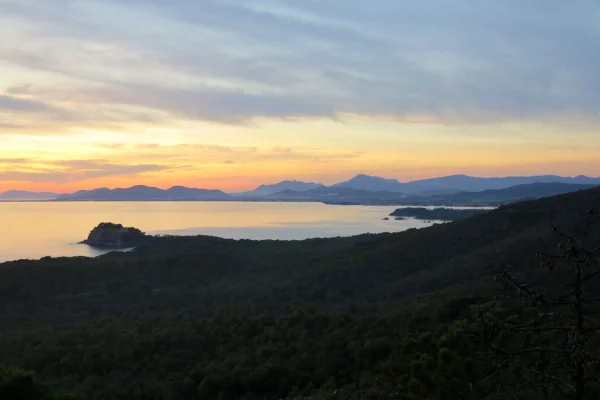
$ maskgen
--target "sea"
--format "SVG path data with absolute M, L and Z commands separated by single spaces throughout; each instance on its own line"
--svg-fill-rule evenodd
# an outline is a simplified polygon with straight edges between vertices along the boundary
M 112 222 L 135 227 L 149 234 L 194 235 L 207 235 L 237 239 L 303 240 L 308 238 L 349 236 L 367 233 L 397 232 L 409 229 L 427 227 L 437 222 L 428 221 L 384 219 L 398 207 L 384 206 L 325 205 L 321 203 L 263 202 L 0 202 L 0 262 L 23 259 L 38 259 L 42 257 L 81 256 L 95 257 L 106 252 L 78 243 L 86 238 L 92 228 L 101 222 Z

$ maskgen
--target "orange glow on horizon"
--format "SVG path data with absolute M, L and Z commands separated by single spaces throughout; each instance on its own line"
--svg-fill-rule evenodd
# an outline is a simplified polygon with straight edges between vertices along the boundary
M 251 190 L 262 184 L 270 184 L 285 180 L 297 180 L 331 184 L 346 180 L 359 173 L 363 173 L 406 181 L 458 174 L 487 177 L 517 175 L 600 176 L 600 137 L 595 126 L 582 125 L 564 135 L 563 126 L 541 123 L 446 126 L 437 124 L 408 123 L 355 117 L 344 121 L 309 119 L 287 121 L 265 120 L 253 127 L 173 121 L 172 126 L 162 125 L 146 129 L 143 136 L 136 130 L 111 131 L 93 130 L 67 134 L 42 132 L 38 135 L 5 133 L 0 153 L 0 191 L 13 190 L 66 193 L 103 187 L 113 188 L 143 185 L 165 188 L 177 185 L 234 192 Z M 195 132 L 212 132 L 209 137 Z
M 556 164 L 537 164 L 509 166 L 468 166 L 446 167 L 428 167 L 420 169 L 399 171 L 394 169 L 384 169 L 367 171 L 359 170 L 351 172 L 330 172 L 324 171 L 318 175 L 314 175 L 301 171 L 295 173 L 283 174 L 279 173 L 243 176 L 187 177 L 182 177 L 172 174 L 161 174 L 109 177 L 64 183 L 46 182 L 0 181 L 0 193 L 9 190 L 20 190 L 38 192 L 71 193 L 80 190 L 89 190 L 104 187 L 112 189 L 130 187 L 134 185 L 144 185 L 166 189 L 172 186 L 183 186 L 210 189 L 218 189 L 227 192 L 238 192 L 252 190 L 262 184 L 271 184 L 286 180 L 312 181 L 329 185 L 349 179 L 360 172 L 388 178 L 397 178 L 400 182 L 459 174 L 464 174 L 474 176 L 489 177 L 529 175 L 548 175 L 577 176 L 584 167 L 589 166 L 587 176 L 600 177 L 600 166 L 575 163 Z

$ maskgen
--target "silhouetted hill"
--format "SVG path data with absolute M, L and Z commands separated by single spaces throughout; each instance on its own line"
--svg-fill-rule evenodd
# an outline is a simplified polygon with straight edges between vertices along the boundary
M 543 283 L 549 272 L 539 267 L 538 251 L 556 251 L 558 240 L 547 221 L 552 218 L 564 231 L 580 235 L 592 208 L 600 209 L 600 187 L 588 190 L 509 205 L 462 220 L 399 233 L 301 241 L 238 241 L 207 237 L 155 237 L 131 253 L 114 253 L 96 258 L 56 258 L 0 264 L 0 362 L 38 371 L 52 387 L 83 392 L 96 399 L 139 398 L 262 400 L 316 396 L 315 399 L 358 398 L 378 399 L 465 398 L 454 396 L 439 397 L 437 385 L 412 386 L 416 369 L 435 378 L 443 357 L 450 355 L 452 360 L 469 360 L 479 368 L 462 370 L 462 364 L 451 361 L 453 391 L 470 394 L 474 374 L 495 370 L 487 355 L 481 356 L 470 348 L 474 342 L 464 331 L 477 328 L 477 309 L 493 306 L 502 311 L 501 289 L 492 279 L 500 262 L 517 276 L 527 276 L 532 290 Z M 600 244 L 600 230 L 596 226 L 585 240 L 592 246 Z M 358 389 L 383 391 L 378 397 L 356 397 Z M 325 392 L 336 396 L 322 397 Z
M 103 188 L 91 190 L 85 190 L 57 197 L 57 200 L 66 201 L 173 201 L 196 200 L 230 200 L 231 196 L 219 190 L 194 189 L 181 186 L 176 186 L 166 190 L 147 186 L 139 185 L 128 188 L 121 188 L 113 189 Z
M 488 178 L 476 177 L 464 175 L 457 175 L 406 182 L 400 182 L 396 180 L 360 174 L 347 181 L 332 185 L 331 187 L 345 187 L 359 190 L 372 191 L 400 192 L 409 195 L 428 196 L 433 195 L 445 195 L 460 192 L 477 192 L 485 190 L 492 190 L 505 189 L 513 186 L 536 183 L 554 183 L 588 185 L 600 185 L 600 178 L 590 178 L 585 176 L 569 177 L 562 177 L 553 175 L 535 176 Z
M 271 194 L 268 198 L 273 200 L 304 201 L 314 201 L 332 203 L 346 203 L 350 202 L 358 204 L 368 204 L 395 203 L 400 201 L 407 196 L 401 193 L 385 191 L 374 191 L 362 190 L 349 187 L 332 186 L 330 187 L 322 187 L 315 189 L 301 192 L 288 190 Z
M 432 196 L 420 199 L 409 199 L 415 204 L 442 205 L 499 205 L 505 203 L 511 203 L 524 200 L 532 200 L 544 197 L 569 193 L 580 190 L 590 189 L 599 185 L 587 185 L 550 182 L 552 183 L 536 183 L 519 185 L 504 189 L 494 190 L 487 190 L 479 192 L 461 192 L 456 194 Z
M 237 195 L 252 197 L 261 197 L 268 196 L 275 193 L 283 191 L 287 191 L 302 192 L 317 189 L 325 186 L 319 183 L 308 182 L 304 182 L 293 180 L 287 180 L 275 184 L 269 185 L 261 185 L 257 188 L 253 190 L 248 192 L 240 193 Z
M 232 194 L 227 194 L 219 190 L 209 190 L 176 186 L 166 190 L 142 185 L 116 189 L 101 188 L 90 190 L 83 190 L 70 194 L 59 195 L 52 193 L 34 193 L 19 191 L 8 191 L 0 196 L 0 200 L 51 200 L 56 199 L 62 201 L 135 201 L 158 200 L 188 200 L 192 201 L 213 200 L 220 201 L 229 200 L 274 201 L 317 201 L 340 204 L 444 204 L 496 204 L 516 201 L 527 198 L 537 198 L 548 195 L 564 193 L 576 187 L 567 185 L 577 185 L 582 188 L 600 185 L 600 178 L 592 178 L 581 176 L 571 178 L 551 175 L 543 176 L 491 178 L 483 178 L 458 175 L 414 181 L 402 183 L 397 180 L 359 174 L 350 180 L 332 185 L 328 187 L 318 183 L 287 180 L 271 185 L 262 185 L 252 191 Z M 470 194 L 490 190 L 502 190 L 515 186 L 524 186 L 505 192 Z M 530 184 L 538 184 L 537 186 L 526 188 Z M 548 186 L 538 185 L 543 183 Z
M 600 188 L 532 201 L 513 204 L 463 220 L 422 229 L 392 234 L 365 235 L 349 238 L 308 240 L 295 242 L 230 240 L 207 237 L 160 237 L 131 253 L 110 255 L 95 259 L 75 258 L 17 262 L 0 264 L 0 296 L 5 305 L 12 304 L 19 310 L 18 302 L 25 290 L 40 295 L 35 307 L 49 307 L 68 291 L 73 293 L 103 291 L 107 282 L 136 282 L 136 287 L 143 284 L 157 288 L 193 284 L 196 289 L 186 294 L 200 300 L 208 294 L 200 289 L 209 283 L 212 287 L 210 296 L 229 298 L 233 293 L 218 290 L 221 283 L 246 277 L 253 288 L 247 301 L 261 299 L 265 290 L 292 290 L 299 295 L 297 284 L 309 291 L 287 302 L 271 304 L 266 307 L 285 308 L 298 301 L 318 304 L 323 299 L 309 295 L 320 292 L 332 301 L 342 300 L 351 294 L 365 299 L 391 295 L 402 297 L 412 292 L 437 290 L 489 272 L 486 260 L 505 261 L 516 266 L 525 266 L 544 243 L 551 244 L 552 235 L 547 228 L 547 220 L 552 217 L 568 229 L 576 225 L 590 208 L 600 205 Z M 136 310 L 152 299 L 127 299 L 137 289 L 124 287 L 121 298 L 115 300 L 125 309 Z M 407 286 L 405 280 L 409 278 L 420 282 L 415 286 Z M 178 292 L 174 291 L 167 297 L 177 302 Z M 431 277 L 438 275 L 433 281 L 426 277 L 425 271 L 431 271 Z M 55 279 L 66 284 L 48 286 Z M 203 301 L 198 301 L 194 307 L 202 307 Z M 74 287 L 66 283 L 73 278 Z M 334 288 L 344 288 L 340 293 Z
M 166 190 L 165 196 L 169 199 L 178 200 L 227 200 L 231 199 L 231 196 L 219 190 L 199 189 L 180 186 L 175 186 Z
M 389 215 L 396 217 L 399 219 L 406 217 L 424 220 L 451 221 L 468 218 L 489 211 L 480 209 L 454 209 L 441 207 L 439 208 L 430 209 L 419 207 L 408 207 L 397 209 Z
M 390 179 L 362 174 L 358 174 L 350 180 L 331 185 L 332 188 L 349 188 L 358 190 L 371 191 L 400 192 L 402 192 L 403 186 L 397 179 Z
M 406 195 L 402 193 L 385 191 L 373 191 L 361 190 L 348 187 L 340 187 L 334 186 L 299 192 L 288 190 L 271 194 L 268 198 L 272 200 L 287 201 L 317 201 L 332 204 L 394 205 L 435 205 L 439 206 L 450 205 L 477 206 L 494 206 L 529 199 L 534 199 L 586 189 L 594 187 L 593 185 L 582 185 L 555 183 L 535 183 L 531 184 L 521 185 L 505 189 L 476 192 L 464 192 L 439 195 Z
M 33 201 L 50 200 L 55 198 L 59 196 L 58 194 L 49 192 L 33 192 L 14 190 L 10 190 L 0 194 L 0 201 Z
M 146 235 L 137 228 L 125 227 L 121 224 L 107 223 L 101 223 L 91 230 L 87 238 L 80 243 L 95 247 L 118 249 L 126 249 L 141 245 L 146 238 Z
M 475 177 L 464 175 L 454 175 L 450 176 L 420 180 L 409 182 L 412 185 L 420 185 L 431 188 L 441 188 L 467 192 L 474 192 L 486 190 L 494 190 L 503 189 L 520 185 L 536 183 L 556 183 L 586 185 L 600 185 L 600 178 L 592 178 L 584 176 L 570 177 L 564 177 L 553 175 L 531 176 L 500 177 L 496 178 L 489 178 Z

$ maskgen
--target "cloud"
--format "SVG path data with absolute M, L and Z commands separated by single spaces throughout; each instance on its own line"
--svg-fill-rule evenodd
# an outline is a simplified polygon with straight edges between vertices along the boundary
M 161 87 L 149 85 L 124 84 L 118 85 L 113 85 L 100 88 L 80 88 L 68 93 L 71 99 L 79 103 L 118 105 L 149 108 L 159 111 L 168 112 L 173 115 L 193 119 L 235 124 L 248 122 L 253 118 L 261 117 L 270 118 L 285 118 L 315 116 L 322 116 L 326 107 L 313 101 L 305 100 L 286 95 L 260 95 L 234 90 L 215 90 L 207 88 L 190 89 Z M 328 114 L 332 115 L 332 109 Z
M 315 163 L 328 163 L 351 159 L 357 159 L 364 155 L 365 153 L 361 151 L 333 151 L 329 149 L 302 149 L 280 148 L 275 148 L 259 154 L 254 157 L 254 160 L 264 160 L 268 161 L 273 160 L 282 160 L 290 162 L 299 161 L 309 161 Z
M 173 145 L 149 144 L 137 144 L 133 150 L 123 149 L 124 153 L 132 157 L 143 159 L 151 159 L 155 158 L 165 160 L 196 160 L 200 156 L 202 160 L 210 163 L 223 159 L 224 154 L 229 157 L 225 163 L 231 164 L 239 162 L 282 161 L 304 160 L 316 162 L 328 162 L 345 159 L 357 159 L 368 153 L 361 151 L 355 151 L 340 149 L 300 147 L 295 148 L 281 147 L 262 148 L 238 146 L 223 146 L 219 145 L 190 143 Z
M 107 142 L 109 143 L 95 143 L 94 146 L 105 149 L 113 150 L 116 149 L 121 149 L 125 147 L 125 144 L 123 143 L 113 143 Z
M 329 2 L 280 0 L 276 2 L 252 0 L 204 1 L 202 7 L 190 0 L 172 2 L 139 0 L 74 2 L 65 0 L 50 5 L 31 0 L 1 2 L 0 12 L 13 22 L 12 39 L 0 45 L 0 58 L 12 66 L 63 77 L 49 90 L 40 90 L 40 84 L 31 84 L 29 94 L 40 106 L 70 96 L 77 106 L 99 107 L 94 119 L 108 119 L 115 104 L 138 109 L 138 116 L 130 109 L 118 118 L 139 120 L 140 111 L 166 113 L 172 117 L 235 124 L 248 123 L 257 118 L 341 118 L 348 114 L 447 123 L 503 122 L 527 119 L 540 120 L 555 118 L 597 118 L 600 107 L 600 52 L 593 52 L 600 36 L 600 5 L 597 1 L 554 2 L 542 8 L 537 3 L 514 0 L 483 2 L 434 0 L 408 3 L 389 0 Z M 91 119 L 73 106 L 74 120 Z
M 44 168 L 35 168 L 31 167 L 24 169 L 12 169 L 0 171 L 0 181 L 23 181 L 40 183 L 45 182 L 61 183 L 72 182 L 77 182 L 89 179 L 101 178 L 111 176 L 122 176 L 135 175 L 146 172 L 168 170 L 169 166 L 150 164 L 117 164 L 102 160 L 66 160 L 64 161 L 48 161 L 44 162 Z
M 34 100 L 27 99 L 5 95 L 0 94 L 0 112 L 3 111 L 13 112 L 17 113 L 22 112 L 53 112 L 57 110 L 49 105 L 43 102 Z
M 27 164 L 32 162 L 34 160 L 27 158 L 0 158 L 0 164 Z
M 134 127 L 146 127 L 151 124 L 158 124 L 161 120 L 160 115 L 152 115 L 146 110 L 141 110 L 137 107 L 127 107 L 116 101 L 102 105 L 96 101 L 92 101 L 84 88 L 79 91 L 70 89 L 58 88 L 51 89 L 27 84 L 10 86 L 6 89 L 7 95 L 0 95 L 0 133 L 53 134 L 64 132 L 68 133 L 84 127 L 89 128 L 118 131 Z
M 228 174 L 243 175 L 247 177 L 248 171 L 260 175 L 275 169 L 282 173 L 293 166 L 302 165 L 303 170 L 328 170 L 327 166 L 335 165 L 337 172 L 349 166 L 342 167 L 346 161 L 366 161 L 361 159 L 368 154 L 364 152 L 339 149 L 299 147 L 282 147 L 262 148 L 191 143 L 172 145 L 164 145 L 153 143 L 125 144 L 121 146 L 109 142 L 101 144 L 100 148 L 107 148 L 111 150 L 110 160 L 100 158 L 59 160 L 42 157 L 32 159 L 18 158 L 0 158 L 0 181 L 64 184 L 111 177 L 125 177 L 128 182 L 135 184 L 146 179 L 165 179 L 172 185 L 172 179 L 193 176 L 204 176 L 207 172 L 220 170 Z M 118 160 L 131 160 L 126 163 Z M 152 176 L 143 176 L 149 172 Z
M 294 147 L 276 147 L 229 146 L 195 143 L 184 143 L 169 145 L 154 143 L 138 143 L 113 148 L 109 143 L 113 160 L 124 159 L 141 161 L 146 164 L 167 163 L 171 166 L 176 166 L 180 171 L 185 165 L 187 170 L 193 170 L 201 171 L 207 166 L 213 167 L 221 164 L 230 165 L 241 164 L 257 166 L 299 164 L 321 165 L 356 160 L 370 156 L 367 152 L 354 150 L 300 146 Z

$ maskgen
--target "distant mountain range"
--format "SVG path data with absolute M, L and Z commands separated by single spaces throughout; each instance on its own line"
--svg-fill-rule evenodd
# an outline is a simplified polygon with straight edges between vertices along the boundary
M 531 176 L 488 178 L 474 177 L 463 175 L 453 175 L 444 177 L 427 179 L 409 182 L 408 185 L 420 185 L 424 188 L 449 189 L 468 192 L 476 192 L 486 190 L 493 190 L 504 189 L 520 185 L 536 183 L 557 183 L 587 185 L 600 185 L 600 178 L 592 178 L 582 175 L 574 177 L 564 177 L 553 175 Z
M 360 174 L 347 181 L 335 184 L 330 187 L 335 188 L 348 188 L 367 191 L 375 191 L 398 192 L 406 192 L 404 185 L 397 180 Z
M 297 192 L 301 192 L 326 187 L 322 184 L 318 183 L 295 181 L 297 180 L 286 180 L 275 184 L 267 185 L 262 185 L 255 189 L 251 191 L 237 194 L 242 196 L 255 197 L 268 196 L 275 193 L 284 191 L 288 190 Z
M 288 190 L 272 194 L 267 197 L 274 201 L 309 201 L 342 204 L 346 203 L 355 204 L 397 204 L 407 197 L 404 193 L 388 191 L 372 191 L 357 189 L 350 187 L 335 187 L 323 187 L 307 191 L 299 192 Z
M 564 177 L 553 175 L 518 177 L 485 178 L 462 175 L 455 175 L 443 177 L 419 180 L 402 183 L 395 179 L 388 179 L 360 174 L 349 180 L 334 185 L 330 187 L 347 187 L 360 190 L 398 192 L 406 194 L 445 194 L 453 192 L 477 192 L 485 190 L 493 190 L 504 189 L 519 185 L 535 183 L 552 183 L 552 182 L 569 184 L 600 185 L 600 178 L 591 178 L 586 176 Z
M 420 197 L 404 200 L 405 202 L 423 205 L 432 205 L 436 206 L 447 205 L 469 205 L 473 206 L 484 205 L 496 206 L 505 203 L 511 203 L 526 200 L 531 200 L 589 189 L 599 185 L 592 185 L 574 184 L 551 182 L 547 183 L 543 182 L 524 184 L 518 185 L 503 189 L 486 190 L 477 192 L 462 192 L 446 195 L 438 195 L 426 197 Z
M 139 185 L 130 188 L 122 189 L 121 188 L 115 189 L 101 188 L 99 189 L 79 191 L 72 194 L 60 195 L 55 200 L 66 201 L 163 201 L 167 200 L 176 201 L 186 201 L 230 200 L 231 196 L 219 190 L 212 190 L 189 188 L 181 186 L 175 186 L 165 190 L 159 188 Z
M 269 198 L 275 201 L 310 201 L 334 204 L 407 205 L 458 205 L 469 206 L 496 205 L 529 199 L 533 199 L 572 192 L 593 187 L 596 185 L 581 185 L 551 182 L 553 183 L 536 183 L 513 186 L 505 189 L 491 190 L 476 192 L 463 192 L 438 195 L 430 195 L 424 194 L 408 196 L 402 193 L 387 191 L 369 191 L 356 189 L 348 187 L 325 187 L 304 192 L 284 191 L 270 195 Z
M 39 201 L 50 200 L 54 199 L 60 195 L 55 193 L 45 192 L 33 192 L 13 190 L 10 190 L 1 194 L 0 195 L 0 201 Z
M 46 200 L 69 201 L 228 201 L 236 200 L 263 201 L 315 201 L 340 204 L 412 204 L 416 205 L 433 204 L 497 204 L 564 193 L 600 185 L 600 178 L 592 178 L 584 176 L 566 177 L 552 175 L 521 177 L 486 178 L 457 175 L 406 182 L 391 179 L 359 174 L 352 179 L 329 186 L 318 183 L 288 180 L 268 185 L 262 185 L 251 191 L 229 194 L 219 190 L 198 189 L 181 186 L 175 186 L 165 190 L 159 188 L 139 185 L 128 188 L 83 190 L 70 194 L 36 193 L 21 191 L 9 191 L 0 195 L 0 201 L 34 201 Z

